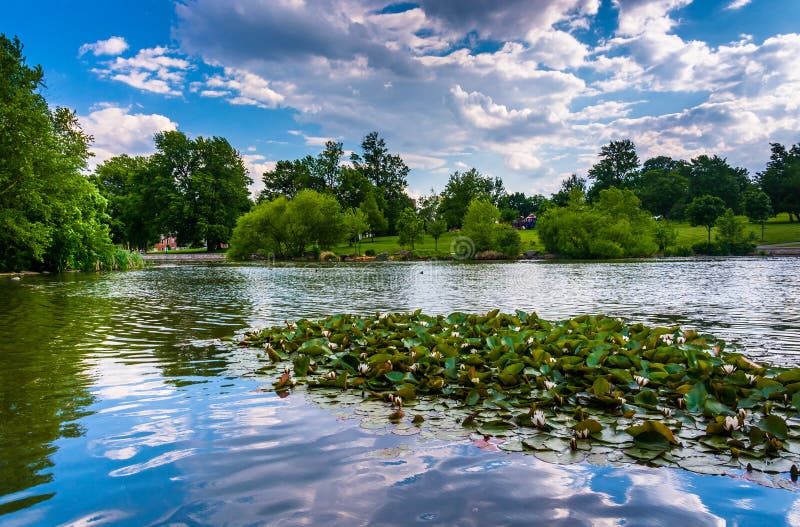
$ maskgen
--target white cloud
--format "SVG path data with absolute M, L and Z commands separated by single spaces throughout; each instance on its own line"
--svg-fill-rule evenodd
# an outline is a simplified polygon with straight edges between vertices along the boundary
M 177 124 L 165 116 L 158 114 L 131 113 L 131 109 L 107 104 L 103 104 L 85 116 L 79 116 L 82 127 L 86 132 L 94 137 L 94 142 L 91 149 L 95 156 L 90 159 L 91 168 L 112 157 L 125 153 L 131 155 L 148 155 L 154 151 L 153 136 L 156 132 L 164 131 L 177 130 Z
M 245 154 L 241 156 L 253 182 L 250 187 L 250 195 L 255 199 L 264 187 L 262 177 L 263 173 L 274 169 L 276 165 L 275 161 L 267 160 L 265 156 L 260 154 Z M 249 147 L 247 151 L 251 151 Z
M 200 95 L 207 97 L 223 97 L 233 93 L 237 95 L 228 98 L 228 102 L 235 104 L 257 106 L 261 108 L 274 108 L 284 101 L 284 96 L 272 89 L 269 81 L 253 73 L 235 68 L 225 68 L 223 75 L 215 75 L 206 81 L 206 86 L 211 89 L 201 91 Z
M 186 73 L 193 67 L 187 59 L 179 56 L 177 52 L 161 46 L 152 48 L 142 49 L 134 56 L 127 58 L 120 57 L 102 64 L 93 71 L 102 77 L 122 82 L 136 88 L 149 92 L 170 96 L 181 96 Z
M 733 0 L 733 1 L 729 3 L 726 7 L 726 9 L 731 10 L 737 10 L 742 8 L 750 4 L 752 0 Z
M 78 56 L 82 56 L 90 51 L 94 56 L 109 55 L 119 55 L 128 49 L 128 44 L 123 37 L 113 36 L 106 40 L 100 40 L 93 43 L 87 43 L 82 45 L 79 49 Z

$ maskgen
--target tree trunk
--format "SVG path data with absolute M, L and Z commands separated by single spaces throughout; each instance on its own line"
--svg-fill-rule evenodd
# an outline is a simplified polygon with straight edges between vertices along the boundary
M 707 226 L 708 236 L 708 240 L 707 245 L 710 246 L 710 241 L 711 229 L 711 225 Z

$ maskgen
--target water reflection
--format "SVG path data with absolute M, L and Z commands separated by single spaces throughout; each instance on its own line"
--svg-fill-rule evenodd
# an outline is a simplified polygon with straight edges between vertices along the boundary
M 598 312 L 653 324 L 679 324 L 709 331 L 731 341 L 755 357 L 788 364 L 800 363 L 800 259 L 738 259 L 734 260 L 590 264 L 409 264 L 305 266 L 183 266 L 109 275 L 71 275 L 0 282 L 0 515 L 9 524 L 263 524 L 401 525 L 419 523 L 438 525 L 623 524 L 682 522 L 692 525 L 715 525 L 721 522 L 800 525 L 795 494 L 739 479 L 699 476 L 676 470 L 548 465 L 530 456 L 481 451 L 468 442 L 450 443 L 360 430 L 355 421 L 294 396 L 284 400 L 258 388 L 264 380 L 251 375 L 259 365 L 252 351 L 218 344 L 222 338 L 244 328 L 333 313 L 423 309 L 429 313 L 525 309 L 551 319 Z

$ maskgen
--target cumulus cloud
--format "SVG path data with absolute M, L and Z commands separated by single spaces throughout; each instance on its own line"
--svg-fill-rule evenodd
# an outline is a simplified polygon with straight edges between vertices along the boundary
M 410 187 L 444 186 L 446 170 L 469 165 L 504 177 L 508 188 L 543 191 L 558 186 L 558 177 L 590 167 L 602 143 L 622 137 L 633 137 L 643 157 L 661 154 L 689 157 L 705 152 L 731 156 L 731 161 L 753 169 L 763 165 L 770 141 L 795 142 L 800 113 L 800 74 L 793 63 L 800 54 L 800 35 L 789 34 L 712 43 L 699 37 L 688 39 L 679 30 L 691 0 L 612 0 L 617 25 L 602 29 L 597 21 L 601 0 L 422 1 L 385 8 L 388 3 L 376 0 L 236 0 L 232 5 L 206 0 L 187 0 L 176 5 L 175 46 L 143 49 L 130 56 L 98 61 L 97 74 L 150 93 L 203 98 L 223 104 L 252 106 L 252 111 L 293 110 L 298 134 L 313 155 L 331 136 L 345 142 L 345 148 L 357 145 L 365 133 L 378 129 L 393 152 L 403 152 L 411 168 Z M 749 2 L 738 0 L 723 3 L 731 9 L 742 8 Z M 251 166 L 270 162 L 253 151 Z
M 130 107 L 123 107 L 107 104 L 102 104 L 96 109 L 85 116 L 78 116 L 82 126 L 86 132 L 95 138 L 91 149 L 94 155 L 90 160 L 91 168 L 114 156 L 125 153 L 131 155 L 148 155 L 154 151 L 153 136 L 156 132 L 176 130 L 177 124 L 164 115 L 156 114 L 132 113 Z
M 99 76 L 124 83 L 140 90 L 170 96 L 178 96 L 182 93 L 186 72 L 190 70 L 192 66 L 188 59 L 178 55 L 175 51 L 159 46 L 139 50 L 135 56 L 126 58 L 118 57 L 112 61 L 104 62 L 93 70 Z
M 95 56 L 108 55 L 112 56 L 121 54 L 129 48 L 128 44 L 123 37 L 113 36 L 106 40 L 100 40 L 93 43 L 87 43 L 82 45 L 79 49 L 78 55 L 82 56 L 90 52 Z

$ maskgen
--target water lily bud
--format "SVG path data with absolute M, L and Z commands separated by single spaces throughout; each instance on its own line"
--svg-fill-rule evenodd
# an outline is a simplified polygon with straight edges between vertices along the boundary
M 334 380 L 336 377 L 336 373 L 333 371 L 330 372 L 326 374 L 326 376 L 329 379 Z
M 365 359 L 367 358 L 367 354 L 366 352 L 362 352 L 359 356 L 361 359 Z
M 724 429 L 729 432 L 737 430 L 740 426 L 740 423 L 738 417 L 730 416 L 726 416 L 723 425 Z
M 665 407 L 663 408 L 662 409 L 662 413 L 664 417 L 670 417 L 672 414 L 673 413 L 671 408 Z
M 557 385 L 555 382 L 549 380 L 545 380 L 544 383 L 544 385 L 547 390 L 551 390 L 553 388 Z
M 572 451 L 576 451 L 578 447 L 577 442 L 575 438 L 572 438 L 570 441 L 570 448 Z
M 474 377 L 470 379 L 473 384 L 478 384 L 480 383 L 480 379 L 477 377 Z
M 747 379 L 750 385 L 754 384 L 757 378 L 757 376 L 753 374 L 745 374 L 746 379 Z
M 642 376 L 637 375 L 633 377 L 633 378 L 636 383 L 640 388 L 645 386 L 649 383 L 649 379 Z
M 730 375 L 734 373 L 736 369 L 737 369 L 735 365 L 731 364 L 725 364 L 721 367 L 723 372 L 726 375 Z

